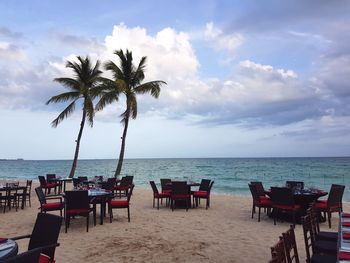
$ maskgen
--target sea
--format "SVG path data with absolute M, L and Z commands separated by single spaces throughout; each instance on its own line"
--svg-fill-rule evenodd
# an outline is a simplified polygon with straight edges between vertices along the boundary
M 305 181 L 305 187 L 317 188 L 328 191 L 332 183 L 346 185 L 343 201 L 350 201 L 350 157 L 316 157 L 314 158 L 200 158 L 130 159 L 125 159 L 123 164 L 122 175 L 133 175 L 135 186 L 150 188 L 149 181 L 153 180 L 159 184 L 161 178 L 170 178 L 174 180 L 184 180 L 198 182 L 202 179 L 210 179 L 215 181 L 212 192 L 221 194 L 250 196 L 248 185 L 250 181 L 262 181 L 266 189 L 272 186 L 283 186 L 287 180 Z M 37 180 L 39 175 L 45 175 L 49 173 L 54 173 L 58 176 L 67 177 L 72 164 L 72 160 L 0 160 L 0 183 L 30 179 Z M 97 176 L 112 177 L 118 161 L 111 159 L 92 159 L 90 160 L 79 160 L 75 176 L 87 176 L 91 178 Z

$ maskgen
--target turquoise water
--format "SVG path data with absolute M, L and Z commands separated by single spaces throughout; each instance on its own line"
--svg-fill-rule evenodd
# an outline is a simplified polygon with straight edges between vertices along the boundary
M 160 178 L 184 179 L 194 181 L 199 181 L 203 178 L 211 179 L 215 181 L 213 192 L 234 195 L 250 195 L 247 183 L 253 180 L 258 180 L 263 182 L 265 187 L 284 185 L 286 180 L 299 180 L 304 181 L 306 187 L 317 187 L 325 190 L 329 190 L 331 183 L 337 183 L 346 185 L 344 200 L 350 201 L 350 157 L 341 157 L 337 158 L 242 158 L 164 159 L 125 159 L 122 174 L 126 174 L 133 175 L 136 185 L 147 187 L 149 186 L 149 179 L 158 182 Z M 37 175 L 44 175 L 47 173 L 55 173 L 60 176 L 66 177 L 69 173 L 71 165 L 71 160 L 48 160 L 42 161 L 20 160 L 0 160 L 0 180 L 37 179 Z M 116 165 L 116 160 L 79 160 L 76 176 L 85 176 L 92 177 L 97 175 L 101 175 L 106 177 L 113 176 Z

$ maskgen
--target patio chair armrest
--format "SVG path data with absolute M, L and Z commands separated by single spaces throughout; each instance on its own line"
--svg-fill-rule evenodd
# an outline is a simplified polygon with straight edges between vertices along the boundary
M 29 235 L 24 235 L 11 238 L 9 239 L 16 240 L 27 238 L 30 238 L 31 237 L 30 233 Z

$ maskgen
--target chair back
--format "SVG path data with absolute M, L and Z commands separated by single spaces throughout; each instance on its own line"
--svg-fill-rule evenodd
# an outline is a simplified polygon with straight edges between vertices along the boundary
M 210 186 L 209 184 L 208 195 L 209 195 L 213 186 L 214 182 L 215 181 L 211 181 Z
M 134 185 L 133 183 L 130 187 L 129 191 L 128 189 L 127 198 L 127 199 L 129 203 L 133 192 L 134 186 Z
M 332 184 L 331 187 L 330 191 L 328 196 L 327 203 L 330 208 L 334 207 L 337 208 L 342 208 L 342 199 L 345 188 L 345 186 L 343 185 Z
M 88 177 L 86 176 L 78 176 L 78 178 L 81 184 L 82 183 L 87 182 L 88 181 Z
M 48 183 L 51 179 L 55 179 L 56 178 L 56 174 L 46 174 L 46 179 Z
M 126 177 L 125 175 L 127 185 L 131 186 L 133 184 L 133 180 L 134 176 L 131 176 L 127 175 Z
M 287 262 L 289 263 L 293 262 L 298 263 L 300 262 L 299 259 L 297 248 L 297 246 L 295 236 L 294 227 L 292 224 L 289 229 L 286 232 L 282 233 L 282 237 L 284 242 L 285 251 Z
M 172 186 L 171 185 L 171 181 L 172 183 L 171 179 L 167 179 L 163 178 L 164 179 L 160 179 L 161 187 L 162 191 L 171 190 Z
M 302 189 L 304 189 L 304 182 L 300 181 L 286 181 L 286 187 L 289 188 L 293 188 L 291 189 L 297 188 L 301 190 Z
M 78 178 L 74 178 L 72 179 L 73 181 L 73 187 L 78 187 L 78 186 L 80 183 L 80 179 Z
M 199 191 L 209 191 L 209 187 L 210 187 L 211 180 L 207 179 L 202 179 L 199 187 Z
M 316 237 L 319 234 L 320 230 L 319 220 L 316 208 L 314 203 L 307 209 L 306 214 L 310 217 L 311 223 L 312 231 Z
M 160 195 L 159 194 L 159 192 L 156 185 L 154 181 L 149 181 L 150 184 L 152 188 L 154 196 Z
M 106 181 L 103 185 L 102 183 L 102 188 L 109 191 L 113 191 L 114 188 L 116 183 L 116 178 L 114 177 L 110 178 L 108 178 L 107 181 L 107 183 Z
M 47 184 L 47 182 L 44 176 L 38 176 L 38 177 L 40 184 L 41 187 L 45 187 Z
M 30 194 L 29 195 L 31 194 L 32 180 L 27 180 L 26 183 L 26 194 Z
M 44 204 L 46 204 L 46 197 L 42 188 L 43 187 L 38 186 L 40 187 L 36 187 L 35 190 L 36 194 L 41 205 Z
M 28 247 L 28 250 L 34 249 L 40 247 L 56 244 L 58 239 L 63 218 L 59 216 L 51 214 L 43 213 L 38 213 L 37 217 L 31 236 Z M 48 248 L 43 248 L 42 253 L 50 257 L 53 262 L 56 246 Z
M 273 263 L 286 263 L 287 261 L 286 262 L 285 248 L 283 239 L 281 239 L 272 247 L 271 248 L 271 257 L 272 257 L 270 261 L 268 262 Z
M 275 204 L 284 205 L 293 206 L 295 205 L 293 193 L 291 188 L 281 187 L 271 187 L 271 201 Z
M 256 189 L 258 195 L 261 196 L 265 196 L 265 190 L 263 186 L 262 182 L 258 181 L 252 181 L 250 184 L 254 185 Z
M 172 195 L 189 195 L 190 191 L 189 187 L 188 186 L 186 181 L 172 181 Z
M 254 203 L 256 202 L 260 202 L 260 198 L 257 191 L 256 186 L 257 185 L 252 184 L 248 184 L 250 190 Z
M 75 190 L 71 191 L 66 191 L 65 194 L 65 202 L 66 212 L 67 210 L 82 209 L 90 209 L 90 204 L 87 190 Z
M 306 257 L 307 257 L 306 262 L 311 262 L 311 256 L 312 256 L 311 252 L 313 252 L 314 245 L 315 239 L 314 234 L 312 230 L 311 219 L 309 215 L 307 215 L 301 218 L 301 220 L 303 229 L 304 241 L 305 245 Z M 310 253 L 310 249 L 311 247 L 311 251 Z

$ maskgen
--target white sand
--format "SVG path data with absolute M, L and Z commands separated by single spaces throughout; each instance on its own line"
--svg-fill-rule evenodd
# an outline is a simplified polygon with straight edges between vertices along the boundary
M 93 226 L 91 218 L 89 233 L 86 232 L 86 223 L 85 218 L 77 218 L 72 220 L 68 233 L 64 233 L 64 224 L 59 237 L 60 246 L 56 249 L 56 262 L 166 262 L 267 262 L 270 257 L 270 247 L 276 243 L 281 233 L 287 230 L 290 224 L 286 222 L 278 222 L 274 227 L 273 220 L 262 213 L 261 222 L 257 222 L 257 214 L 251 220 L 251 208 L 252 202 L 250 197 L 242 197 L 212 194 L 211 207 L 206 211 L 205 206 L 205 201 L 202 201 L 201 207 L 189 210 L 177 209 L 173 212 L 163 204 L 159 210 L 152 208 L 152 189 L 142 189 L 135 187 L 131 202 L 131 223 L 127 222 L 127 209 L 114 210 L 114 218 L 112 224 L 106 217 L 104 225 Z M 32 199 L 32 207 L 27 207 L 23 210 L 12 210 L 4 214 L 0 213 L 0 237 L 11 237 L 31 233 L 39 205 L 33 188 Z M 301 225 L 296 225 L 297 244 L 301 262 L 305 262 L 305 252 Z M 338 225 L 338 214 L 334 213 L 332 224 L 332 231 L 337 231 Z M 19 241 L 20 251 L 25 251 L 29 240 Z M 329 231 L 328 224 L 323 223 L 320 228 Z M 350 204 L 346 203 L 344 207 L 344 211 L 350 211 Z

